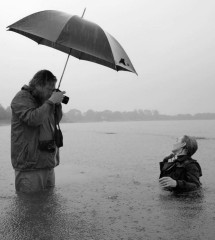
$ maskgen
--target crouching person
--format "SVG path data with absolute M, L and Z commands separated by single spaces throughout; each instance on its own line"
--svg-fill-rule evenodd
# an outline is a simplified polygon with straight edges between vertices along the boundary
M 197 143 L 196 138 L 185 135 L 182 137 L 178 138 L 176 142 L 173 146 L 172 153 L 163 160 L 160 164 L 160 172 L 159 183 L 162 188 L 166 190 L 183 192 L 186 191 L 190 191 L 198 189 L 201 185 L 200 180 L 201 175 L 202 177 L 202 171 L 199 163 L 195 160 L 190 157 L 197 151 L 198 147 Z
M 54 91 L 57 80 L 55 76 L 48 70 L 42 70 L 36 73 L 28 85 L 23 86 L 13 99 L 11 103 L 12 114 L 11 125 L 11 159 L 12 165 L 15 171 L 15 187 L 17 192 L 36 192 L 55 186 L 55 176 L 54 169 L 59 163 L 59 147 L 56 145 L 55 136 L 56 123 L 58 125 L 62 117 L 62 108 L 61 103 L 65 92 L 58 92 Z

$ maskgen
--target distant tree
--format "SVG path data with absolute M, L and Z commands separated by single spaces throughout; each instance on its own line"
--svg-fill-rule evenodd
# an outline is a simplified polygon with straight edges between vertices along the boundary
M 84 121 L 94 122 L 95 121 L 101 121 L 100 115 L 99 113 L 94 111 L 90 109 L 91 110 L 89 110 L 83 114 L 84 117 Z
M 147 116 L 152 116 L 152 111 L 147 109 L 145 110 L 144 111 L 144 115 Z
M 138 109 L 138 115 L 140 120 L 144 120 L 144 111 L 142 109 Z
M 152 120 L 153 118 L 153 116 L 152 111 L 147 109 L 148 110 L 144 110 L 144 120 Z
M 7 118 L 8 116 L 6 111 L 0 103 L 0 120 L 7 120 Z
M 7 119 L 10 120 L 12 115 L 12 112 L 11 107 L 7 107 L 5 111 L 6 111 Z
M 119 111 L 114 111 L 111 116 L 111 120 L 116 121 L 122 121 L 123 120 L 123 116 L 121 112 Z
M 194 115 L 194 118 L 197 119 L 215 119 L 215 113 L 198 113 Z
M 152 110 L 151 113 L 152 111 L 152 115 L 158 117 L 159 115 L 159 114 L 158 110 Z
M 101 120 L 104 121 L 111 121 L 112 115 L 112 111 L 108 110 L 105 110 L 100 113 L 101 115 Z
M 81 122 L 83 119 L 82 112 L 79 110 L 75 109 L 71 109 L 70 111 L 65 114 L 64 115 L 63 121 L 68 122 Z
M 190 114 L 177 114 L 175 117 L 175 119 L 180 120 L 188 120 L 193 119 L 193 116 Z

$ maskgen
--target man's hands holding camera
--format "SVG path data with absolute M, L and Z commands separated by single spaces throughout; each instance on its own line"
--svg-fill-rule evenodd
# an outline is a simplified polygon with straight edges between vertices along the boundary
M 48 99 L 55 104 L 61 103 L 63 100 L 65 96 L 63 95 L 67 92 L 63 91 L 62 92 L 60 91 L 55 91 L 57 90 L 53 91 L 53 92 L 50 98 Z

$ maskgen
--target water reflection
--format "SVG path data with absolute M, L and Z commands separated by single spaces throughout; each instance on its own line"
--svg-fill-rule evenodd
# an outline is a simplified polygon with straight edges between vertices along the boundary
M 200 190 L 190 192 L 182 193 L 170 192 L 164 191 L 160 194 L 159 198 L 160 198 L 161 207 L 164 209 L 169 209 L 172 207 L 176 210 L 181 210 L 177 213 L 181 215 L 183 215 L 186 209 L 189 209 L 189 211 L 192 211 L 196 214 L 197 215 L 199 215 L 203 209 L 204 203 L 204 189 L 198 189 Z M 195 211 L 192 210 L 197 210 Z
M 61 195 L 53 190 L 45 192 L 34 194 L 19 194 L 13 197 L 8 205 L 8 209 L 1 218 L 1 224 L 0 239 L 9 240 L 42 239 L 47 240 L 53 240 L 80 239 L 92 239 L 93 229 L 89 224 L 76 213 L 66 207 L 66 200 L 61 197 Z
M 163 216 L 163 224 L 168 231 L 170 231 L 173 236 L 178 239 L 183 236 L 183 237 L 187 236 L 194 237 L 198 236 L 199 232 L 198 231 L 202 224 L 202 221 L 207 213 L 206 214 L 206 209 L 204 195 L 204 189 L 200 189 L 192 192 L 184 193 L 173 193 L 165 191 L 161 192 L 159 198 L 159 202 L 161 213 Z
M 4 226 L 3 230 L 5 239 L 38 239 L 38 236 L 42 236 L 46 239 L 52 239 L 52 235 L 51 231 L 53 230 L 54 225 L 53 223 L 58 220 L 56 217 L 56 212 L 58 208 L 58 202 L 55 196 L 52 191 L 48 191 L 44 193 L 30 194 L 26 195 L 22 194 L 18 194 L 11 202 L 9 206 L 9 210 L 6 215 L 4 221 Z
M 204 194 L 205 190 L 202 188 L 199 189 L 194 191 L 186 192 L 174 192 L 162 190 L 161 191 L 159 196 L 161 201 L 171 200 L 180 201 L 186 201 L 190 202 L 192 199 L 192 201 L 196 202 L 200 201 L 200 202 L 204 200 Z M 190 201 L 188 201 L 189 199 Z

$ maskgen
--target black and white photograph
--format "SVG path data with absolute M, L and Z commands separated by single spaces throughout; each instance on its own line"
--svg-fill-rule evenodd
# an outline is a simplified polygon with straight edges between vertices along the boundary
M 215 108 L 213 104 L 215 100 L 215 1 L 211 0 L 63 0 L 45 0 L 7 0 L 0 3 L 1 10 L 0 47 L 1 78 L 0 111 L 0 240 L 215 240 Z

